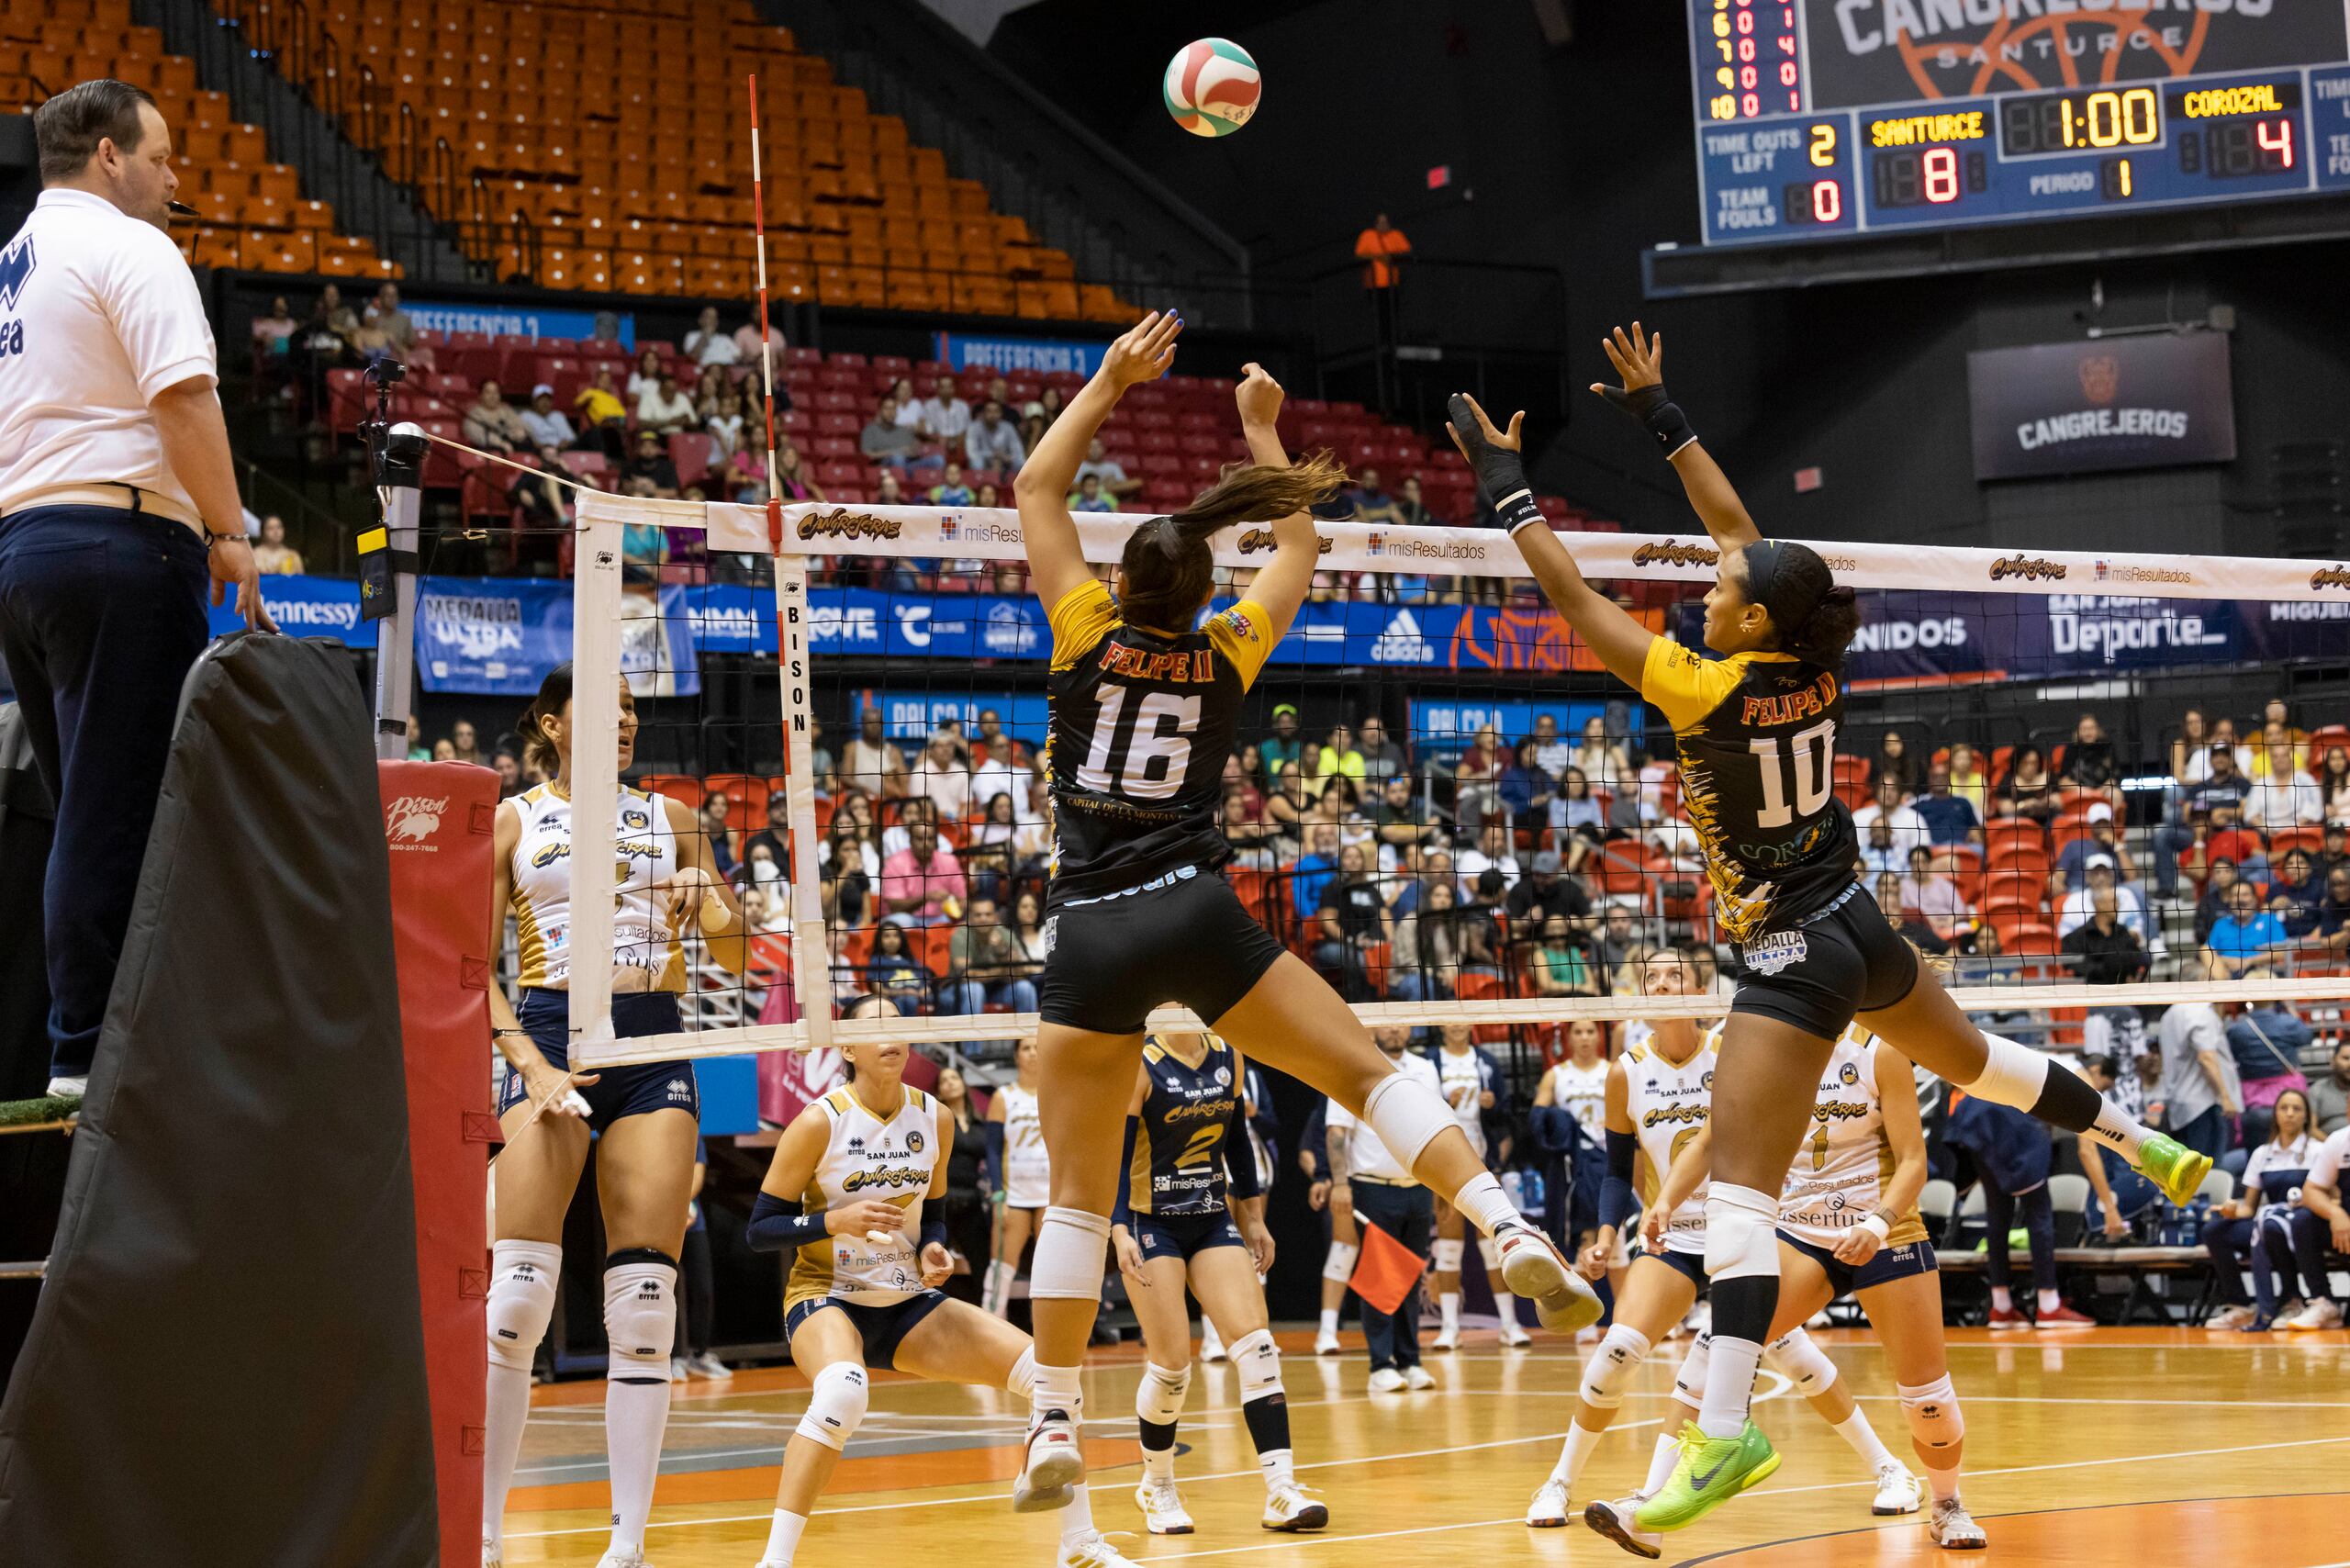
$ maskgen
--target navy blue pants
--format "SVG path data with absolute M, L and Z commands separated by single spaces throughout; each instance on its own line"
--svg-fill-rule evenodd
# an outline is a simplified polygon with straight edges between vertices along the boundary
M 207 549 L 188 527 L 154 515 L 98 507 L 35 507 L 0 518 L 0 643 L 39 768 L 57 801 L 56 832 L 44 890 L 53 1074 L 73 1077 L 88 1073 L 106 1008 L 165 769 L 182 688 L 192 665 L 208 640 Z
M 1435 1220 L 1434 1197 L 1426 1187 L 1355 1182 L 1349 1189 L 1358 1220 L 1377 1226 L 1408 1249 L 1426 1258 L 1430 1253 Z M 1367 1301 L 1361 1302 L 1361 1322 L 1373 1370 L 1408 1367 L 1418 1363 L 1419 1291 L 1416 1284 L 1393 1316 L 1382 1312 Z

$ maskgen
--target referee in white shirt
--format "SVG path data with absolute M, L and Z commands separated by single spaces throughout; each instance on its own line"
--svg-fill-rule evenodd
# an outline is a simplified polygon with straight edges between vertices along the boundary
M 33 116 L 43 192 L 30 218 L 0 253 L 0 644 L 40 772 L 59 804 L 45 892 L 47 969 L 51 990 L 52 1093 L 80 1093 L 95 1048 L 163 776 L 181 687 L 207 637 L 207 577 L 216 604 L 229 583 L 248 623 L 274 631 L 263 608 L 218 396 L 215 345 L 190 269 L 165 231 L 176 182 L 168 128 L 147 92 L 120 81 L 95 79 L 51 96 Z

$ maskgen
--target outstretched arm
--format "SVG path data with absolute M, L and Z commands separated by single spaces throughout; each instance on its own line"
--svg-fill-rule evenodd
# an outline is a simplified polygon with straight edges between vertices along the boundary
M 1017 475 L 1013 487 L 1035 590 L 1048 611 L 1091 577 L 1066 500 L 1089 446 L 1128 386 L 1159 376 L 1172 363 L 1176 338 L 1184 325 L 1178 317 L 1153 312 L 1110 345 L 1098 370 L 1040 439 Z
M 1665 392 L 1662 378 L 1662 333 L 1650 338 L 1637 320 L 1628 337 L 1620 326 L 1602 344 L 1622 381 L 1618 388 L 1594 382 L 1591 389 L 1639 421 L 1651 432 L 1678 474 L 1690 502 L 1718 547 L 1726 551 L 1740 549 L 1762 537 L 1733 486 L 1700 442 L 1684 416 Z
M 1275 557 L 1252 581 L 1248 596 L 1264 608 L 1270 622 L 1270 637 L 1275 643 L 1284 636 L 1309 592 L 1318 562 L 1319 540 L 1310 513 L 1301 511 L 1271 522 L 1276 548 Z M 1291 462 L 1274 428 L 1285 391 L 1258 363 L 1245 365 L 1246 375 L 1236 394 L 1251 462 L 1260 466 L 1287 468 Z
M 1463 393 L 1450 398 L 1449 426 L 1453 441 L 1472 465 L 1544 594 L 1611 672 L 1636 689 L 1640 689 L 1653 634 L 1611 599 L 1592 587 L 1537 508 L 1522 471 L 1521 442 L 1522 410 L 1513 416 L 1506 432 L 1497 429 L 1475 400 Z

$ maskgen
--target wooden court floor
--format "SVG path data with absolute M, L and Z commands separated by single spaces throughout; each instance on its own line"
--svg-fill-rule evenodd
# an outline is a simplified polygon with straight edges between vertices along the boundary
M 2065 1335 L 1953 1330 L 1953 1373 L 1966 1412 L 1967 1503 L 1992 1540 L 1988 1554 L 1942 1554 L 1911 1519 L 1873 1519 L 1868 1480 L 1842 1441 L 1767 1372 L 1758 1415 L 1786 1461 L 1763 1486 L 1671 1538 L 1663 1562 L 1757 1568 L 1958 1562 L 2141 1568 L 2350 1568 L 2350 1332 L 2262 1336 L 2165 1329 L 2109 1329 Z M 1277 1537 L 1258 1527 L 1262 1493 L 1228 1366 L 1198 1368 L 1182 1427 L 1179 1476 L 1199 1532 L 1177 1539 L 1144 1537 L 1130 1493 L 1139 1467 L 1131 1405 L 1139 1351 L 1095 1352 L 1087 1381 L 1096 1519 L 1137 1562 L 1214 1561 L 1272 1568 L 1367 1564 L 1630 1563 L 1638 1561 L 1585 1529 L 1527 1530 L 1522 1511 L 1552 1462 L 1568 1420 L 1580 1355 L 1554 1338 L 1512 1352 L 1472 1332 L 1460 1352 L 1426 1357 L 1441 1386 L 1423 1394 L 1369 1395 L 1359 1337 L 1349 1332 L 1346 1358 L 1315 1360 L 1307 1332 L 1281 1335 L 1300 1479 L 1330 1505 L 1332 1527 L 1319 1537 Z M 881 1377 L 867 1421 L 802 1543 L 800 1563 L 1050 1563 L 1055 1527 L 1010 1513 L 1005 1497 L 1025 1418 L 1007 1394 Z M 805 1381 L 787 1368 L 678 1385 L 646 1558 L 652 1568 L 751 1568 L 765 1542 L 780 1449 L 803 1406 Z M 600 1380 L 539 1390 L 508 1519 L 507 1563 L 593 1565 L 606 1540 Z M 1638 1484 L 1686 1338 L 1652 1355 L 1575 1495 L 1578 1504 Z M 1907 1432 L 1881 1356 L 1863 1330 L 1818 1334 L 1889 1447 L 1908 1458 Z

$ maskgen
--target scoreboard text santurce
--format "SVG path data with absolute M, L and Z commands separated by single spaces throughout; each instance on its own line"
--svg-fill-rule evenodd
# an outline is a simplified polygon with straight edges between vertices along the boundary
M 2350 191 L 2350 0 L 1690 0 L 1704 232 L 1707 243 L 1805 241 L 1837 235 Z

